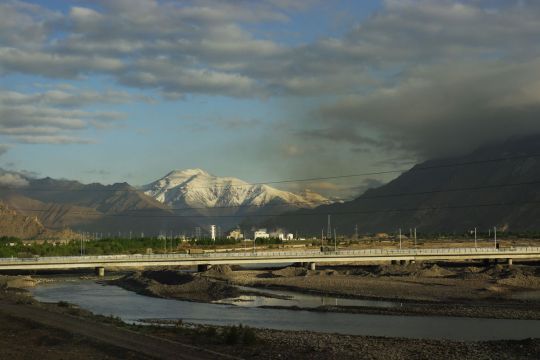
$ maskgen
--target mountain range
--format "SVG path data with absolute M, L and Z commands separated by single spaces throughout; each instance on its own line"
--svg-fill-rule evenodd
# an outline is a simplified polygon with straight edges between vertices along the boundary
M 205 233 L 209 224 L 220 225 L 224 231 L 240 224 L 245 229 L 253 226 L 278 227 L 308 235 L 320 234 L 327 226 L 327 216 L 331 214 L 331 224 L 340 234 L 352 234 L 357 226 L 360 233 L 393 232 L 400 228 L 405 232 L 413 227 L 422 232 L 466 232 L 476 227 L 481 232 L 497 226 L 500 230 L 521 231 L 540 231 L 540 134 L 484 146 L 471 153 L 450 158 L 428 160 L 413 167 L 385 185 L 367 191 L 353 200 L 336 203 L 320 195 L 309 191 L 299 194 L 276 189 L 265 184 L 251 184 L 233 177 L 217 177 L 199 169 L 176 170 L 157 180 L 141 187 L 135 187 L 125 183 L 106 185 L 48 178 L 37 179 L 17 174 L 21 181 L 14 187 L 0 187 L 0 200 L 4 205 L 0 230 L 0 237 L 10 221 L 27 225 L 37 234 L 47 229 L 56 230 L 69 229 L 115 235 L 120 231 L 124 237 L 128 233 L 154 235 L 164 231 L 190 235 L 198 225 Z M 270 218 L 264 214 L 281 214 Z
M 265 222 L 267 227 L 283 227 L 307 234 L 320 234 L 327 226 L 327 216 L 331 214 L 331 227 L 341 234 L 353 234 L 356 226 L 361 233 L 396 232 L 401 227 L 407 234 L 411 227 L 424 232 L 462 233 L 476 228 L 486 232 L 496 226 L 501 230 L 520 231 L 540 231 L 540 135 L 515 138 L 481 147 L 472 153 L 444 159 L 435 159 L 420 163 L 385 185 L 367 191 L 352 201 L 337 203 L 289 213 L 284 216 L 275 217 Z
M 165 205 L 180 215 L 187 215 L 196 217 L 198 222 L 205 225 L 216 224 L 226 228 L 231 227 L 242 222 L 245 218 L 270 212 L 272 213 L 281 212 L 304 208 L 312 208 L 324 204 L 328 204 L 332 201 L 316 193 L 307 190 L 300 194 L 279 190 L 265 184 L 251 184 L 234 177 L 218 177 L 210 174 L 200 169 L 189 169 L 172 171 L 162 178 L 143 187 L 144 193 Z
M 172 171 L 162 178 L 140 188 L 124 183 L 104 185 L 98 183 L 84 184 L 76 181 L 47 178 L 37 179 L 17 173 L 18 185 L 0 187 L 0 200 L 13 211 L 22 217 L 34 218 L 46 229 L 57 230 L 68 229 L 98 233 L 104 236 L 127 236 L 130 232 L 137 236 L 141 234 L 154 235 L 167 232 L 191 234 L 197 226 L 202 227 L 202 233 L 206 232 L 209 224 L 219 225 L 224 230 L 239 224 L 252 214 L 259 213 L 270 207 L 275 211 L 283 212 L 306 207 L 311 208 L 319 204 L 330 203 L 328 199 L 309 191 L 301 195 L 276 189 L 266 185 L 251 185 L 239 179 L 230 177 L 220 178 L 198 169 Z M 6 226 L 0 226 L 0 236 L 4 233 L 14 234 L 12 230 L 8 231 Z
M 188 219 L 176 218 L 173 213 L 164 205 L 145 195 L 140 191 L 126 183 L 119 183 L 111 185 L 93 184 L 86 185 L 76 181 L 58 180 L 49 178 L 39 179 L 26 178 L 27 182 L 26 186 L 15 188 L 2 188 L 0 192 L 0 199 L 12 209 L 23 215 L 36 217 L 48 229 L 58 230 L 68 228 L 73 230 L 105 233 L 104 236 L 120 233 L 125 236 L 129 231 L 139 234 L 143 232 L 149 235 L 161 230 L 176 231 L 194 226 Z

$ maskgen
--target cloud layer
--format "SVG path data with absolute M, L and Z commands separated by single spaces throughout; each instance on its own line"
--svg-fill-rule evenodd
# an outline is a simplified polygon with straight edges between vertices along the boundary
M 88 105 L 95 104 L 121 103 L 134 100 L 132 95 L 116 91 L 107 91 L 99 93 L 92 91 L 84 91 L 72 90 L 68 93 L 60 90 L 54 90 L 38 93 L 24 93 L 6 90 L 0 90 L 0 134 L 15 142 L 30 144 L 42 143 L 51 144 L 64 144 L 75 143 L 80 144 L 93 143 L 94 140 L 82 138 L 76 134 L 89 128 L 98 128 L 111 126 L 124 118 L 124 114 L 117 112 L 91 111 L 79 109 Z
M 287 119 L 298 122 L 295 143 L 287 148 L 291 155 L 301 154 L 302 142 L 324 139 L 330 144 L 342 144 L 356 153 L 378 150 L 418 158 L 440 156 L 468 150 L 483 143 L 509 136 L 540 131 L 539 111 L 540 103 L 540 21 L 540 5 L 533 1 L 510 1 L 478 0 L 469 2 L 414 0 L 385 0 L 377 12 L 343 33 L 298 43 L 288 42 L 281 37 L 261 36 L 264 25 L 289 24 L 295 14 L 320 5 L 317 1 L 304 2 L 267 0 L 258 2 L 230 1 L 115 0 L 79 1 L 63 13 L 18 0 L 0 3 L 0 75 L 24 74 L 56 79 L 79 79 L 98 74 L 115 84 L 160 94 L 163 99 L 180 99 L 188 95 L 211 95 L 248 99 L 274 97 L 291 99 L 305 106 L 304 119 Z M 19 143 L 84 143 L 93 141 L 78 136 L 80 130 L 116 122 L 121 114 L 80 110 L 89 103 L 119 103 L 148 100 L 120 92 L 67 91 L 58 89 L 37 93 L 24 93 L 11 90 L 0 90 L 0 133 Z M 258 118 L 257 114 L 249 114 L 248 118 Z

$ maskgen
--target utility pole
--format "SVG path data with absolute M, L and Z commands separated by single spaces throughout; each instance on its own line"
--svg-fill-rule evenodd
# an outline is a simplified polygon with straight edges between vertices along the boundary
M 417 244 L 417 233 L 416 229 L 417 230 L 415 226 L 414 231 L 414 244 L 415 248 Z
M 160 232 L 160 237 L 163 237 L 164 243 L 163 242 L 164 248 L 163 246 L 164 253 L 168 252 L 166 250 L 166 236 L 163 236 L 163 232 L 161 230 Z
M 336 230 L 334 227 L 334 249 L 336 253 L 337 251 L 337 241 Z
M 331 239 L 332 237 L 331 220 L 331 215 L 328 215 L 327 232 L 327 239 Z
M 474 240 L 475 248 L 477 248 L 477 229 L 475 226 L 474 231 Z
M 494 240 L 495 248 L 497 248 L 497 228 L 495 225 L 494 230 Z
M 355 241 L 358 241 L 358 226 L 359 225 L 355 224 Z
M 321 229 L 321 249 L 324 245 L 324 229 L 325 228 Z
M 402 247 L 402 241 L 401 228 L 399 228 L 399 248 L 401 251 Z

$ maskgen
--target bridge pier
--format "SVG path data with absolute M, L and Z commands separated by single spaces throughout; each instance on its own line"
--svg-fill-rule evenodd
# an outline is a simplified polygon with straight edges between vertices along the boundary
M 211 265 L 205 264 L 200 264 L 198 265 L 197 266 L 197 272 L 204 272 L 210 269 Z
M 513 264 L 513 259 L 512 258 L 508 258 L 507 261 L 508 266 L 512 266 Z
M 316 269 L 316 264 L 315 262 L 312 262 L 308 263 L 308 269 L 311 270 L 315 271 Z
M 103 267 L 96 267 L 95 270 L 95 274 L 99 277 L 103 277 L 105 274 L 105 268 Z

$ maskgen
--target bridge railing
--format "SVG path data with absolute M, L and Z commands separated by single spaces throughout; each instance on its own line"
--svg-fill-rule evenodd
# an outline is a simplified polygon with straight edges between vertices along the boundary
M 483 247 L 481 248 L 442 248 L 420 249 L 369 249 L 329 251 L 321 252 L 317 250 L 295 251 L 249 252 L 208 253 L 200 254 L 148 254 L 112 255 L 53 257 L 13 258 L 0 258 L 0 264 L 13 263 L 66 263 L 105 262 L 142 261 L 173 260 L 188 260 L 240 258 L 252 259 L 269 258 L 283 259 L 284 258 L 294 258 L 298 259 L 305 258 L 345 257 L 358 256 L 386 256 L 401 255 L 405 256 L 430 255 L 448 255 L 470 254 L 481 255 L 506 254 L 510 255 L 514 253 L 540 255 L 540 247 L 525 247 L 503 248 L 497 249 L 493 247 Z

